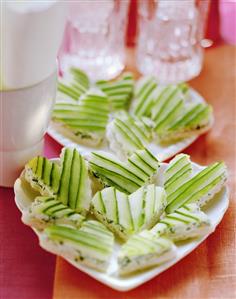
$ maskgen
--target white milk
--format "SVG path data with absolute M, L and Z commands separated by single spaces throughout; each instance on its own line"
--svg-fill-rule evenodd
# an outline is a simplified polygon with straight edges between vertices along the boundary
M 0 46 L 1 61 L 0 70 L 0 90 L 23 88 L 22 87 L 33 85 L 45 79 L 54 71 L 57 54 L 62 38 L 64 29 L 66 13 L 66 1 L 3 1 L 1 9 Z
M 50 120 L 55 98 L 57 73 L 56 58 L 63 34 L 66 14 L 65 1 L 1 1 L 0 54 L 0 165 L 0 186 L 13 186 L 15 180 L 28 160 L 37 155 L 41 155 L 43 146 L 43 138 L 48 126 Z
M 19 175 L 26 163 L 35 156 L 42 155 L 43 141 L 44 134 L 45 134 L 50 120 L 56 94 L 57 70 L 55 68 L 53 73 L 47 78 L 41 82 L 32 86 L 15 90 L 10 90 L 0 91 L 0 174 L 0 186 L 13 186 L 14 182 Z

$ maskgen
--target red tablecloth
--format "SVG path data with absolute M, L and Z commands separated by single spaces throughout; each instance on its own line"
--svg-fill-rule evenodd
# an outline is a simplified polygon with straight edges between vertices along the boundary
M 0 299 L 51 299 L 52 295 L 54 279 L 55 261 L 55 257 L 41 249 L 38 244 L 38 240 L 33 231 L 28 227 L 22 224 L 20 219 L 21 215 L 16 206 L 14 200 L 14 193 L 12 188 L 0 188 Z M 48 136 L 45 136 L 45 155 L 50 158 L 59 156 L 61 146 Z

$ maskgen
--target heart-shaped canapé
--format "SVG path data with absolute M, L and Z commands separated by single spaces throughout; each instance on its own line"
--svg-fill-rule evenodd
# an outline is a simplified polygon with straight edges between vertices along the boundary
M 164 175 L 164 186 L 167 193 L 167 204 L 166 213 L 172 213 L 184 205 L 191 203 L 196 203 L 200 207 L 204 206 L 216 193 L 220 191 L 222 187 L 225 183 L 227 179 L 227 170 L 224 162 L 216 162 L 204 168 L 196 173 L 192 172 L 192 166 L 188 156 L 183 154 L 179 154 L 169 163 Z
M 108 97 L 111 111 L 119 110 L 123 109 L 127 109 L 129 106 L 133 91 L 134 85 L 133 73 L 124 73 L 121 78 L 115 81 L 110 82 L 108 81 L 100 81 L 96 82 L 96 84 Z
M 40 245 L 48 251 L 61 255 L 69 259 L 71 259 L 77 264 L 83 264 L 100 271 L 104 271 L 107 269 L 113 251 L 114 237 L 112 233 L 102 224 L 94 220 L 83 221 L 81 228 L 77 229 L 73 227 L 62 225 L 53 225 L 48 227 L 39 235 L 40 241 Z
M 134 192 L 141 187 L 148 184 L 152 183 L 153 176 L 157 171 L 160 166 L 160 164 L 155 156 L 151 152 L 146 149 L 142 150 L 137 150 L 130 156 L 126 162 L 122 162 L 113 155 L 106 152 L 101 151 L 93 152 L 89 161 L 89 167 L 94 176 L 100 179 L 101 183 L 105 186 L 112 186 L 122 192 L 129 194 Z
M 52 196 L 75 211 L 84 215 L 89 211 L 91 198 L 92 197 L 91 186 L 88 171 L 87 163 L 77 150 L 72 148 L 63 148 L 60 158 L 60 163 L 53 162 L 43 157 L 35 157 L 25 165 L 25 178 L 31 185 L 35 189 L 39 191 L 42 196 Z
M 35 198 L 35 199 L 27 209 L 25 209 L 22 215 L 22 221 L 26 224 L 39 230 L 43 230 L 45 228 L 53 224 L 62 225 L 68 225 L 77 228 L 79 228 L 86 217 L 84 217 L 70 208 L 54 197 L 39 196 Z
M 209 217 L 203 212 L 200 209 L 196 204 L 189 204 L 180 208 L 173 213 L 169 214 L 161 218 L 157 224 L 150 230 L 144 230 L 130 237 L 130 238 L 126 243 L 122 245 L 118 257 L 119 270 L 121 274 L 127 274 L 134 271 L 144 269 L 151 265 L 160 264 L 173 258 L 176 254 L 176 247 L 171 241 L 178 241 L 196 237 L 203 236 L 210 233 L 213 229 Z
M 165 191 L 162 187 L 158 187 L 152 184 L 153 185 L 143 186 L 133 193 L 129 195 L 118 190 L 113 187 L 103 189 L 102 191 L 97 192 L 92 201 L 92 209 L 96 217 L 117 235 L 123 239 L 127 239 L 129 236 L 142 230 L 151 228 L 159 219 L 161 215 L 164 211 L 166 206 L 166 195 Z
M 121 159 L 126 159 L 133 154 L 134 151 L 139 150 L 145 149 L 151 141 L 152 137 L 152 133 L 151 129 L 152 123 L 148 118 L 144 117 L 140 118 L 135 116 L 130 116 L 126 111 L 121 111 L 116 114 L 113 120 L 108 124 L 106 132 L 106 137 L 109 142 L 109 146 L 114 153 Z
M 189 87 L 184 82 L 177 85 L 170 84 L 170 85 L 159 85 L 154 77 L 147 76 L 142 78 L 137 82 L 135 90 L 135 99 L 132 106 L 132 110 L 134 114 L 140 117 L 143 116 L 149 117 L 154 123 L 153 130 L 156 133 L 158 141 L 162 143 L 168 143 L 195 135 L 201 134 L 206 131 L 212 126 L 213 118 L 212 107 L 205 103 L 191 103 L 188 94 Z
M 107 96 L 99 90 L 89 89 L 85 94 L 81 95 L 78 102 L 72 101 L 68 101 L 60 102 L 56 103 L 53 112 L 52 119 L 57 125 L 58 130 L 62 131 L 67 135 L 69 134 L 72 138 L 79 142 L 83 144 L 95 146 L 102 142 L 102 141 L 105 136 L 106 126 L 108 122 L 109 114 L 109 104 Z

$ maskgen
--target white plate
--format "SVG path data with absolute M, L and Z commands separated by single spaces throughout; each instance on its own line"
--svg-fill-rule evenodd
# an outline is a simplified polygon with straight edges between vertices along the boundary
M 114 253 L 109 267 L 106 273 L 102 273 L 74 262 L 74 260 L 65 258 L 70 264 L 84 272 L 95 279 L 112 288 L 119 291 L 128 291 L 142 284 L 156 276 L 175 264 L 192 251 L 206 239 L 215 229 L 221 220 L 228 207 L 229 201 L 228 189 L 224 186 L 219 193 L 214 196 L 214 197 L 204 209 L 204 211 L 210 218 L 212 225 L 212 231 L 200 238 L 177 243 L 177 256 L 170 261 L 158 266 L 152 268 L 129 276 L 123 277 L 119 276 L 117 272 L 117 267 L 116 256 L 120 246 L 118 243 L 115 244 Z M 22 176 L 15 182 L 14 190 L 15 192 L 15 201 L 17 206 L 21 212 L 28 207 L 38 194 L 32 190 L 28 183 L 27 183 Z M 193 164 L 195 170 L 201 170 L 202 166 L 195 164 Z M 35 229 L 33 229 L 39 238 L 40 241 L 40 232 Z M 47 248 L 43 247 L 46 251 Z
M 181 152 L 196 140 L 200 136 L 198 135 L 188 138 L 184 139 L 175 143 L 168 145 L 162 145 L 152 142 L 148 147 L 152 152 L 158 159 L 160 161 L 164 161 L 172 157 L 178 153 Z M 78 149 L 83 155 L 89 155 L 92 151 L 97 150 L 103 150 L 111 152 L 111 151 L 107 145 L 105 145 L 98 147 L 90 147 L 79 144 L 74 141 L 69 137 L 63 134 L 57 130 L 57 127 L 52 121 L 47 132 L 51 137 L 63 146 L 68 147 L 74 147 Z M 190 93 L 188 101 L 196 103 L 201 103 L 205 102 L 204 98 L 198 93 L 194 89 L 190 88 Z

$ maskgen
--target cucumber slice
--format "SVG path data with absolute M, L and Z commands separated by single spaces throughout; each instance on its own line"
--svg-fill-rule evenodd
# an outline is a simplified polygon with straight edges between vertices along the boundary
M 66 205 L 67 205 L 76 211 L 85 215 L 88 211 L 90 206 L 91 194 L 90 179 L 89 181 L 88 171 L 86 163 L 84 159 L 76 149 L 70 148 L 63 148 L 61 156 L 61 164 L 62 170 L 60 183 L 60 187 L 56 198 Z
M 69 99 L 77 101 L 81 98 L 79 97 L 84 94 L 89 89 L 90 83 L 88 78 L 86 74 L 81 70 L 74 67 L 70 69 L 70 72 L 72 76 L 69 81 L 64 79 L 60 79 L 58 85 L 58 92 L 62 94 L 63 98 L 65 95 L 70 98 Z
M 163 131 L 159 132 L 159 138 L 161 142 L 168 142 L 180 139 L 186 138 L 195 134 L 199 134 L 203 133 L 208 130 L 211 125 L 213 121 L 213 117 L 212 108 L 210 105 L 201 103 L 197 104 L 191 105 L 181 115 L 167 127 Z
M 117 235 L 123 239 L 127 239 L 130 235 L 145 229 L 150 228 L 158 221 L 166 206 L 166 195 L 163 188 L 152 185 L 147 185 L 149 186 L 142 187 L 135 192 L 128 196 L 127 194 L 121 192 L 113 187 L 103 189 L 102 191 L 97 192 L 92 201 L 92 209 L 95 216 Z
M 164 211 L 167 203 L 166 200 L 166 194 L 163 188 L 154 186 L 153 184 L 141 188 L 129 196 L 130 208 L 134 227 L 134 231 L 137 232 L 141 230 L 150 228 L 157 222 Z
M 188 94 L 189 90 L 189 85 L 187 83 L 183 82 L 181 83 L 178 84 L 178 85 L 184 95 L 187 94 Z
M 85 215 L 88 211 L 90 207 L 91 195 L 91 188 L 87 165 L 84 159 L 76 149 L 70 148 L 63 148 L 61 155 L 61 161 L 60 165 L 50 161 L 43 157 L 36 157 L 26 164 L 25 169 L 25 178 L 31 185 L 35 189 L 40 192 L 41 195 L 54 197 L 65 205 L 79 213 Z
M 212 112 L 212 107 L 209 105 L 201 103 L 197 104 L 195 104 L 190 106 L 184 114 L 172 124 L 169 128 L 169 130 L 176 130 L 183 127 L 187 128 L 191 128 L 195 126 L 200 126 L 200 127 L 209 123 L 210 116 Z
M 90 82 L 88 77 L 86 73 L 82 70 L 78 68 L 74 67 L 73 66 L 70 70 L 70 72 L 73 76 L 76 83 L 78 83 L 84 87 L 85 89 L 89 89 L 90 85 Z
M 77 263 L 82 263 L 92 268 L 96 269 L 100 271 L 105 271 L 108 265 L 113 249 L 114 239 L 113 234 L 106 229 L 102 224 L 96 221 L 91 220 L 83 223 L 82 227 L 79 230 L 74 228 L 70 227 L 55 225 L 47 227 L 41 235 L 40 240 L 41 246 L 46 248 L 51 252 L 61 255 L 67 258 L 74 259 Z
M 68 96 L 71 99 L 76 101 L 79 100 L 80 97 L 82 93 L 87 91 L 85 90 L 79 90 L 74 86 L 63 83 L 63 81 L 59 81 L 61 82 L 58 82 L 58 91 L 64 95 Z
M 210 221 L 208 217 L 205 213 L 201 211 L 197 204 L 187 204 L 182 207 L 178 209 L 174 212 L 167 215 L 163 218 L 153 227 L 151 231 L 161 236 L 165 236 L 175 241 L 179 241 L 200 236 L 205 235 L 211 231 L 212 227 Z
M 146 76 L 137 81 L 135 88 L 135 97 L 133 110 L 134 114 L 140 117 L 141 116 L 148 116 L 148 118 L 151 114 L 151 110 L 154 104 L 155 92 L 156 94 L 157 88 L 157 83 L 155 78 L 151 76 Z
M 136 235 L 133 236 L 122 246 L 118 256 L 118 260 L 119 270 L 120 274 L 125 275 L 127 274 L 163 263 L 175 257 L 176 255 L 176 248 L 172 242 L 166 238 L 158 237 L 154 234 L 149 231 L 145 230 Z
M 61 170 L 58 164 L 55 163 L 50 161 L 43 157 L 37 156 L 29 161 L 25 166 L 25 177 L 26 179 L 35 190 L 39 191 L 41 195 L 50 196 L 54 196 L 57 194 L 59 187 L 59 183 L 61 174 Z
M 170 161 L 167 168 L 164 173 L 164 185 L 167 195 L 168 195 L 176 191 L 179 187 L 180 186 L 190 178 L 192 173 L 192 165 L 189 156 L 185 154 L 180 154 Z
M 93 142 L 97 145 L 102 142 L 105 135 L 105 132 L 108 121 L 109 115 L 109 104 L 107 96 L 99 91 L 89 90 L 81 96 L 78 103 L 64 103 L 58 102 L 55 106 L 53 112 L 52 118 L 54 122 L 61 124 L 62 127 L 70 132 L 77 141 L 81 143 L 88 144 Z
M 89 162 L 89 166 L 90 170 L 96 177 L 100 179 L 104 186 L 113 186 L 122 192 L 131 193 L 138 189 L 138 188 L 147 184 L 152 180 L 152 177 L 159 167 L 159 163 L 157 159 L 146 149 L 143 150 L 137 151 L 130 157 L 126 163 L 122 162 L 115 157 L 111 154 L 101 151 L 92 153 L 91 158 Z
M 146 181 L 150 182 L 152 181 L 152 177 L 157 171 L 160 166 L 159 162 L 155 156 L 146 148 L 144 149 L 135 151 L 128 159 L 127 165 L 129 169 L 136 173 Z
M 180 87 L 177 85 L 178 86 L 173 85 L 169 85 L 161 89 L 161 91 L 158 95 L 156 101 L 155 99 L 155 104 L 152 110 L 152 114 L 151 118 L 155 123 L 155 129 L 158 133 L 160 132 L 167 127 L 180 115 L 184 107 L 184 99 L 183 94 Z
M 128 195 L 119 191 L 113 187 L 109 187 L 111 188 L 106 188 L 96 193 L 92 200 L 92 210 L 98 220 L 105 224 L 106 226 L 120 237 L 125 240 L 133 231 L 133 226 L 128 197 Z
M 112 111 L 123 109 L 127 109 L 129 105 L 133 92 L 134 81 L 133 76 L 131 73 L 124 73 L 122 77 L 116 81 L 108 82 L 110 81 L 98 81 L 96 84 L 108 97 L 110 105 Z
M 67 225 L 78 228 L 81 226 L 82 222 L 85 218 L 71 209 L 67 206 L 63 204 L 58 200 L 53 197 L 36 197 L 36 198 L 29 208 L 27 210 L 23 211 L 22 220 L 25 224 L 29 225 L 37 229 L 41 230 L 50 225 L 54 224 L 63 225 Z
M 107 138 L 109 142 L 110 147 L 115 153 L 119 153 L 118 156 L 122 158 L 127 158 L 136 150 L 140 149 L 144 149 L 148 144 L 150 140 L 151 134 L 151 129 L 140 120 L 123 113 L 122 115 L 118 115 L 107 127 Z
M 180 207 L 188 203 L 196 203 L 200 206 L 205 205 L 216 193 L 220 191 L 222 187 L 225 183 L 227 178 L 227 171 L 224 162 L 217 162 L 209 166 L 208 166 L 182 185 L 174 192 L 168 195 L 167 199 L 168 203 L 166 210 L 167 213 L 172 213 Z

